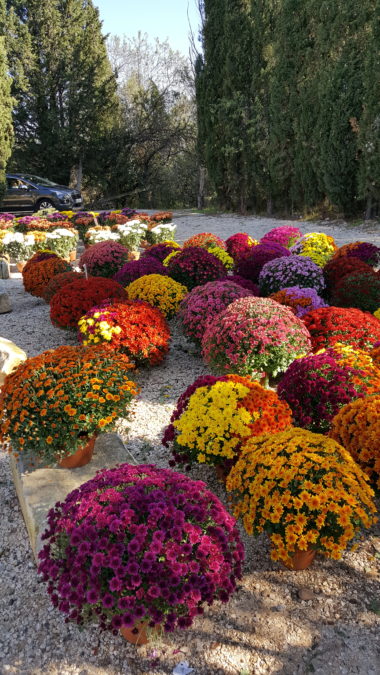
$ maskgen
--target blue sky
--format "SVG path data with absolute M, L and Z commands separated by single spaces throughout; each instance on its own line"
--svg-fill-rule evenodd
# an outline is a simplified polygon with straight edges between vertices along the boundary
M 159 38 L 161 42 L 167 39 L 171 47 L 187 55 L 189 46 L 188 36 L 189 32 L 189 20 L 196 38 L 197 37 L 198 13 L 196 6 L 196 0 L 93 0 L 93 4 L 98 7 L 103 26 L 103 32 L 118 35 L 124 34 L 128 37 L 135 37 L 139 31 L 148 34 L 150 38 Z

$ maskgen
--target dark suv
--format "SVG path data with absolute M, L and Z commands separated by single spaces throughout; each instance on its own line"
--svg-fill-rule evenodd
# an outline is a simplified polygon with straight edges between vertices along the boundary
M 77 190 L 71 189 L 68 187 L 59 185 L 47 179 L 27 173 L 14 173 L 6 175 L 7 187 L 4 197 L 0 205 L 0 211 L 12 212 L 17 211 L 37 211 L 41 209 L 49 208 L 53 207 L 59 211 L 64 210 L 70 210 L 82 207 L 82 200 L 81 193 Z

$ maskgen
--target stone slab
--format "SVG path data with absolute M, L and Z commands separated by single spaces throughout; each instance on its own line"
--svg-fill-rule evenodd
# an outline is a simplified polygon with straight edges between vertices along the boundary
M 16 369 L 20 362 L 26 360 L 27 356 L 24 350 L 20 349 L 16 344 L 6 338 L 0 337 L 0 388 L 4 383 L 6 376 Z
M 100 434 L 96 441 L 93 458 L 90 463 L 83 467 L 75 469 L 51 468 L 40 468 L 30 471 L 23 466 L 22 460 L 18 460 L 11 456 L 11 468 L 14 482 L 28 533 L 33 554 L 36 561 L 38 561 L 38 553 L 44 544 L 41 538 L 47 523 L 47 514 L 57 501 L 63 501 L 67 494 L 95 476 L 98 470 L 105 468 L 111 468 L 121 463 L 131 462 L 131 458 L 120 437 L 116 433 Z
M 6 293 L 0 293 L 0 314 L 12 312 L 12 307 L 10 298 L 8 294 Z

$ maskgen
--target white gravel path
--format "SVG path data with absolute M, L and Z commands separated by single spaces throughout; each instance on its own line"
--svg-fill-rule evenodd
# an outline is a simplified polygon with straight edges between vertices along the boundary
M 325 675 L 345 674 L 376 675 L 380 672 L 380 652 L 379 619 L 380 603 L 379 583 L 380 533 L 378 528 L 365 539 L 355 553 L 347 553 L 339 563 L 318 558 L 311 570 L 295 573 L 284 570 L 269 560 L 266 539 L 246 540 L 247 562 L 241 586 L 228 606 L 215 605 L 187 631 L 179 631 L 145 647 L 134 648 L 120 638 L 107 634 L 99 635 L 94 626 L 81 631 L 74 624 L 65 624 L 62 615 L 51 606 L 43 584 L 39 582 L 10 473 L 8 457 L 0 452 L 0 673 L 23 675 L 168 675 L 180 661 L 187 660 L 194 669 L 194 675 L 249 675 L 265 673 L 281 673 L 288 675 L 313 672 Z M 143 391 L 133 406 L 135 414 L 130 422 L 119 422 L 119 430 L 126 444 L 139 462 L 155 462 L 160 466 L 167 466 L 168 453 L 160 444 L 161 432 L 168 422 L 175 402 L 185 387 L 206 371 L 199 357 L 195 356 L 173 320 L 171 350 L 165 362 L 158 367 L 142 371 L 137 376 Z M 19 275 L 13 275 L 12 279 L 0 282 L 0 292 L 7 291 L 11 297 L 14 309 L 12 313 L 0 316 L 0 335 L 13 341 L 31 356 L 61 344 L 75 344 L 75 337 L 50 325 L 48 307 L 44 302 L 24 293 Z M 175 215 L 179 242 L 198 232 L 211 231 L 225 238 L 238 231 L 245 231 L 259 239 L 269 228 L 290 222 L 233 215 L 209 216 L 188 213 Z M 338 244 L 361 239 L 380 244 L 380 232 L 373 223 L 361 229 L 326 223 L 297 225 L 304 231 L 323 231 L 334 236 Z M 225 501 L 224 489 L 216 482 L 213 471 L 207 467 L 196 467 L 191 474 L 194 478 L 202 478 Z

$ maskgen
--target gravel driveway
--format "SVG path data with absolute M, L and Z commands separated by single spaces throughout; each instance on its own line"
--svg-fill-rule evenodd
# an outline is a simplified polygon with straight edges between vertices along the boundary
M 270 561 L 266 538 L 250 539 L 244 536 L 247 558 L 244 576 L 238 591 L 228 605 L 216 604 L 195 621 L 192 628 L 165 636 L 154 643 L 136 649 L 118 636 L 100 635 L 93 626 L 81 631 L 73 624 L 65 624 L 63 616 L 51 606 L 44 585 L 39 582 L 10 473 L 8 457 L 0 452 L 0 672 L 28 675 L 169 675 L 180 661 L 187 661 L 194 670 L 192 675 L 248 675 L 270 673 L 296 674 L 300 673 L 377 675 L 380 671 L 380 590 L 380 528 L 367 535 L 355 553 L 348 553 L 338 562 L 318 558 L 311 569 L 297 573 L 289 571 Z M 160 436 L 169 419 L 176 400 L 185 388 L 206 370 L 172 320 L 172 343 L 170 353 L 164 364 L 138 374 L 141 393 L 133 405 L 134 414 L 130 422 L 120 422 L 118 431 L 138 462 L 154 462 L 163 467 L 168 467 L 168 452 L 160 445 Z M 42 301 L 24 293 L 19 274 L 9 280 L 0 282 L 0 292 L 10 293 L 14 309 L 12 313 L 0 315 L 0 335 L 12 340 L 32 356 L 46 349 L 74 342 L 70 334 L 52 327 L 49 318 L 48 306 Z M 225 215 L 217 216 L 177 213 L 173 220 L 178 224 L 177 237 L 180 242 L 198 232 L 211 231 L 225 238 L 238 231 L 244 231 L 257 238 L 273 227 L 290 222 L 271 219 Z M 303 232 L 322 231 L 334 236 L 338 245 L 356 240 L 371 241 L 380 246 L 380 232 L 374 224 L 359 228 L 325 222 L 297 224 Z M 224 502 L 226 494 L 209 467 L 194 467 L 192 477 L 205 480 Z

